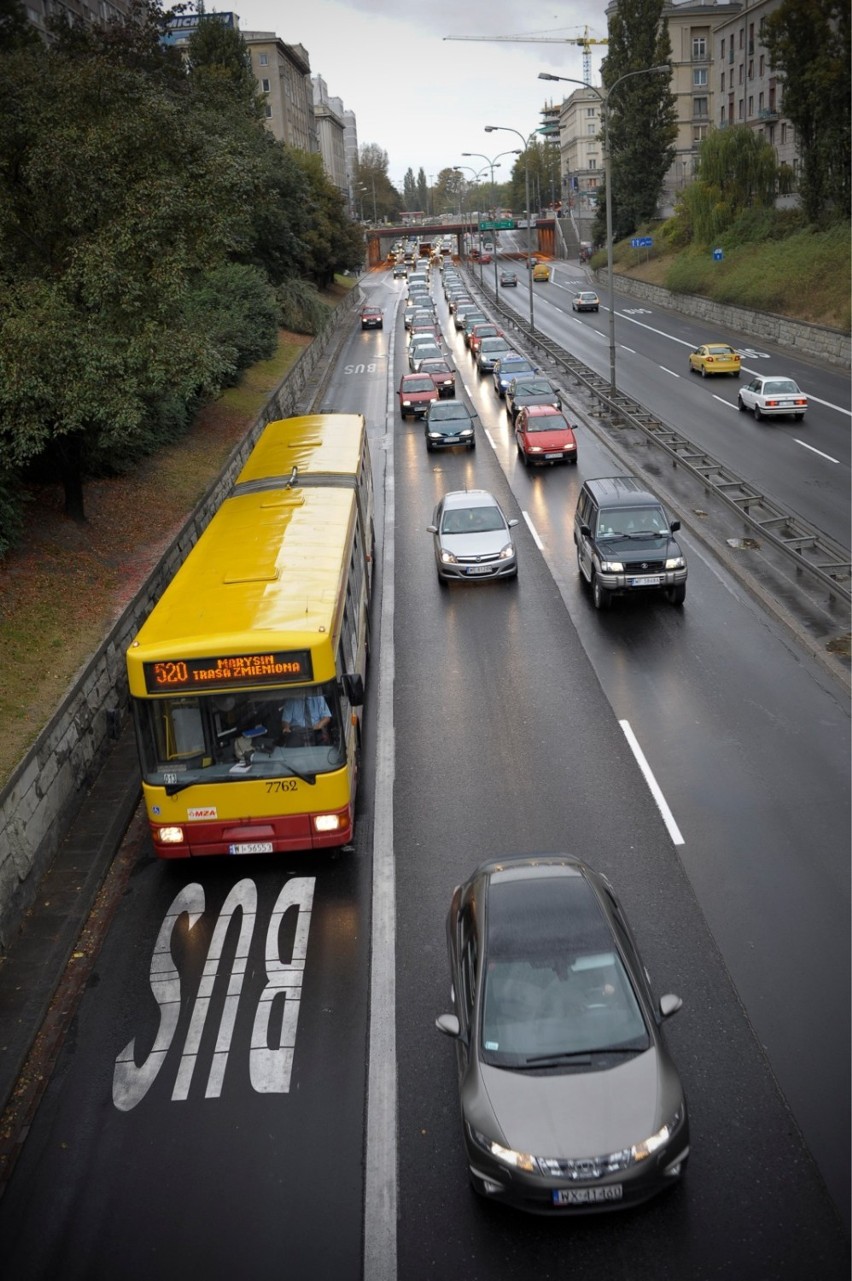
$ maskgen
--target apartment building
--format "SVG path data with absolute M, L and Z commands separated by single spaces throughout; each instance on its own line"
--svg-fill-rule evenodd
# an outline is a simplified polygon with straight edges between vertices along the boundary
M 800 158 L 798 154 L 794 126 L 783 114 L 783 81 L 771 65 L 764 41 L 764 26 L 767 18 L 780 4 L 782 0 L 744 0 L 741 12 L 714 27 L 715 124 L 718 129 L 744 124 L 759 134 L 774 148 L 779 163 L 785 163 L 797 174 L 800 169 Z
M 342 100 L 338 97 L 329 97 L 326 81 L 318 75 L 312 78 L 314 113 L 319 147 L 325 171 L 330 180 L 348 200 L 350 189 L 350 182 L 347 176 L 346 163 L 344 110 Z
M 310 153 L 320 151 L 314 113 L 309 54 L 300 44 L 289 45 L 273 33 L 242 31 L 242 35 L 251 57 L 251 62 L 264 102 L 265 124 L 274 137 L 288 145 Z

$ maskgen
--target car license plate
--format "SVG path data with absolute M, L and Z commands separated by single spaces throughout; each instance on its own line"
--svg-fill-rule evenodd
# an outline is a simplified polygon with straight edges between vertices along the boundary
M 444 436 L 444 444 L 452 444 L 459 443 L 459 436 Z
M 659 586 L 661 583 L 661 578 L 658 576 L 646 576 L 648 577 L 632 578 L 630 581 L 630 586 L 634 587 L 649 586 Z
M 553 1190 L 552 1195 L 554 1205 L 579 1205 L 622 1200 L 622 1185 L 606 1185 L 606 1186 L 577 1189 Z
M 273 852 L 273 846 L 271 842 L 246 842 L 242 843 L 233 844 L 229 846 L 229 854 L 234 855 L 269 854 Z
M 782 401 L 779 405 L 783 408 L 793 408 L 793 401 Z
M 546 460 L 552 460 L 559 459 L 563 457 L 563 453 L 561 452 L 550 453 L 546 453 L 544 456 Z
M 481 575 L 491 573 L 491 567 L 488 565 L 476 565 L 474 566 L 469 566 L 466 571 L 468 575 Z

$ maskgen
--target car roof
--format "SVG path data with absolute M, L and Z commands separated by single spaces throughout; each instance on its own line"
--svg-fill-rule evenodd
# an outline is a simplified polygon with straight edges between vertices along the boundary
M 584 484 L 602 506 L 625 505 L 646 505 L 658 507 L 662 505 L 659 499 L 642 487 L 634 477 L 626 476 L 588 479 Z
M 559 409 L 551 405 L 538 404 L 524 406 L 521 411 L 526 417 L 559 417 L 567 420 L 567 413 L 564 408 Z
M 500 506 L 495 497 L 488 491 L 480 489 L 469 489 L 471 490 L 450 491 L 443 496 L 443 504 L 445 509 L 455 509 L 476 506 Z

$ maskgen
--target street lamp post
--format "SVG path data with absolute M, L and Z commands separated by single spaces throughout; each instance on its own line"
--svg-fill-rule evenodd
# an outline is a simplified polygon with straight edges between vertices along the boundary
M 491 171 L 491 199 L 495 214 L 494 222 L 496 219 L 496 191 L 494 177 L 494 169 L 499 166 L 496 162 L 504 155 L 517 155 L 521 152 L 509 150 L 499 154 L 492 159 L 480 153 L 461 153 L 467 157 L 477 157 L 486 161 Z M 494 243 L 494 279 L 495 297 L 498 290 L 496 240 L 496 230 L 495 228 Z M 482 230 L 481 226 L 482 220 L 480 215 L 479 222 L 480 262 L 480 280 L 482 284 Z
M 614 90 L 627 79 L 638 75 L 670 73 L 669 64 L 630 71 L 621 76 L 604 92 L 586 81 L 544 72 L 539 73 L 538 78 L 550 81 L 562 81 L 578 84 L 594 92 L 601 103 L 605 172 L 605 194 L 609 315 L 609 345 L 610 389 L 614 394 L 616 387 L 615 310 L 614 305 L 613 260 L 612 193 L 611 157 L 609 141 L 609 100 Z
M 529 298 L 530 334 L 534 335 L 534 309 L 532 255 L 532 214 L 530 202 L 528 141 L 521 132 L 510 127 L 492 126 L 485 126 L 485 132 L 502 131 L 514 132 L 524 144 L 524 150 L 515 154 L 523 154 L 525 166 L 525 196 L 527 220 L 527 267 Z
M 455 172 L 460 172 L 464 169 L 473 174 L 473 182 L 468 185 L 478 184 L 480 178 L 484 176 L 488 171 L 486 168 L 477 173 L 473 167 L 467 166 L 457 166 L 453 166 Z M 466 219 L 462 219 L 463 222 L 466 226 Z M 471 238 L 472 236 L 472 222 L 471 224 Z M 464 248 L 464 243 L 462 243 L 462 251 Z M 495 164 L 495 168 L 500 166 Z M 461 213 L 461 204 L 460 206 L 460 215 Z M 469 209 L 467 212 L 470 213 Z

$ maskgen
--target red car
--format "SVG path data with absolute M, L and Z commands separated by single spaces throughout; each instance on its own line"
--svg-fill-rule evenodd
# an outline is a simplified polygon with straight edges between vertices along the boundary
M 503 337 L 503 331 L 493 324 L 487 323 L 475 325 L 471 331 L 468 343 L 471 353 L 475 357 L 479 349 L 480 340 L 484 337 Z
M 429 404 L 439 398 L 439 394 L 431 375 L 424 373 L 411 373 L 402 376 L 399 387 L 399 396 L 400 412 L 403 419 L 410 415 L 414 417 L 422 416 L 426 414 Z
M 519 410 L 514 423 L 515 438 L 518 452 L 525 465 L 533 463 L 551 464 L 562 462 L 577 464 L 577 446 L 573 431 L 563 411 L 548 405 L 529 405 Z
M 431 358 L 423 361 L 420 367 L 420 373 L 428 373 L 434 383 L 440 397 L 455 397 L 455 373 L 451 366 L 444 360 Z
M 375 306 L 367 304 L 361 307 L 359 315 L 362 330 L 373 328 L 383 329 L 383 313 L 381 309 Z

